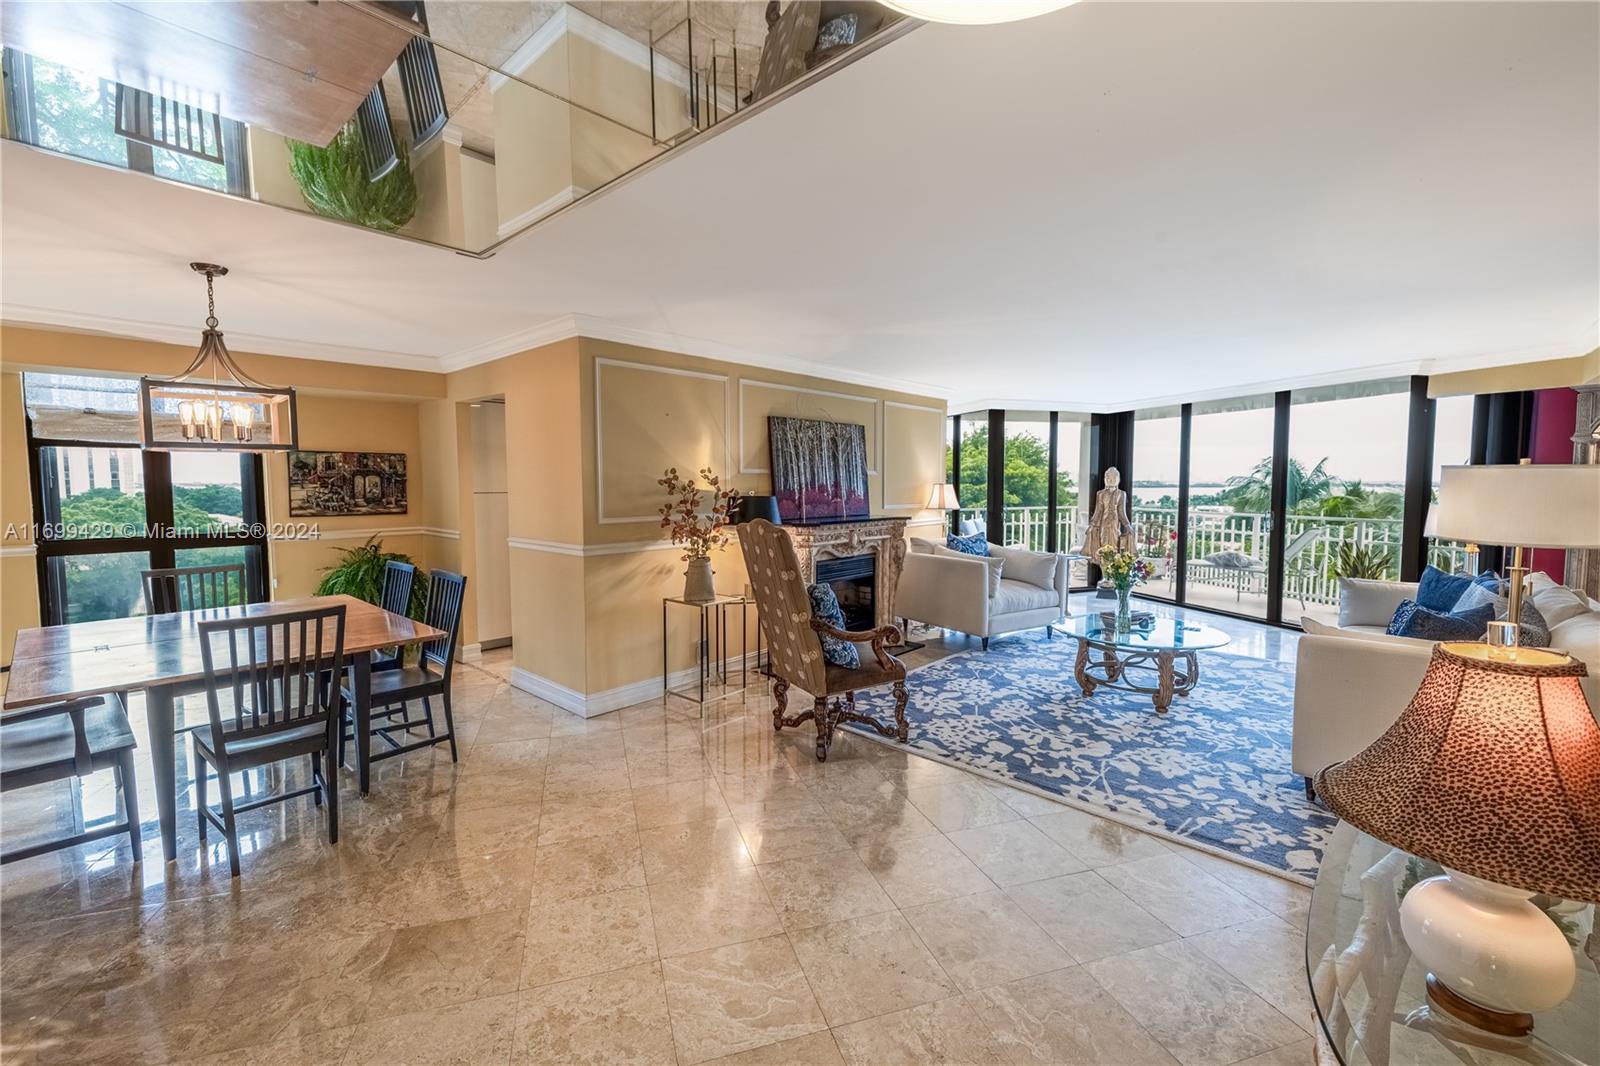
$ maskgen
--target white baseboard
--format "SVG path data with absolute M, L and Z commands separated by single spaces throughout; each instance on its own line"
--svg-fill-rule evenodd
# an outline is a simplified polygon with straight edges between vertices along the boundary
M 541 698 L 581 717 L 590 718 L 662 697 L 663 687 L 659 676 L 594 693 L 582 693 L 519 667 L 513 667 L 510 677 L 512 686 Z M 669 674 L 668 685 L 675 690 L 695 683 L 699 677 L 697 668 L 687 668 Z M 751 651 L 745 657 L 753 685 L 759 685 L 756 655 Z M 740 667 L 740 660 L 736 656 L 728 661 L 730 671 Z
M 482 649 L 480 643 L 462 644 L 458 649 L 458 661 L 470 663 L 477 663 L 482 661 Z

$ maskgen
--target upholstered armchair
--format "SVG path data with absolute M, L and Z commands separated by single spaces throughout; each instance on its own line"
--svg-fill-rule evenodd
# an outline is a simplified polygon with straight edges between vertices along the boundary
M 738 526 L 741 546 L 770 651 L 776 705 L 773 711 L 774 730 L 797 726 L 810 719 L 815 724 L 817 760 L 825 762 L 835 727 L 843 722 L 860 722 L 903 743 L 908 738 L 906 672 L 903 664 L 886 650 L 902 641 L 899 628 L 888 624 L 869 631 L 840 630 L 814 617 L 792 543 L 781 529 L 761 519 Z M 895 723 L 892 727 L 856 710 L 855 692 L 891 684 L 895 702 Z M 852 669 L 826 662 L 819 637 L 822 632 L 855 644 L 870 644 L 871 658 L 863 652 L 861 666 Z M 813 696 L 813 708 L 797 715 L 786 715 L 789 687 L 796 686 Z

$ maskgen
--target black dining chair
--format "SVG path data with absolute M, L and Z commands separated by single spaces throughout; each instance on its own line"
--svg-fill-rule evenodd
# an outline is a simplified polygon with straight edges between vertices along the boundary
M 0 865 L 124 833 L 128 835 L 135 863 L 142 860 L 141 834 L 132 754 L 136 746 L 123 701 L 112 694 L 7 713 L 0 721 L 0 792 L 72 778 L 85 778 L 102 769 L 112 769 L 125 817 L 121 822 L 90 829 L 72 836 L 31 845 L 0 854 Z
M 265 616 L 202 622 L 199 626 L 203 672 L 210 724 L 191 733 L 199 836 L 206 841 L 209 823 L 227 835 L 232 876 L 241 874 L 235 815 L 310 793 L 316 806 L 325 806 L 330 844 L 338 841 L 337 765 L 332 761 L 340 724 L 340 695 L 332 679 L 342 676 L 344 665 L 345 606 L 341 605 Z M 309 787 L 271 795 L 245 804 L 235 804 L 229 775 L 308 754 L 313 782 Z M 207 802 L 207 765 L 215 769 L 221 807 L 220 818 Z M 223 694 L 231 695 L 230 718 L 224 719 Z
M 182 611 L 221 608 L 246 601 L 246 570 L 243 564 L 183 567 L 143 570 L 142 577 L 147 612 L 151 615 L 168 614 Z
M 466 578 L 462 575 L 442 570 L 433 571 L 424 622 L 447 635 L 423 644 L 419 663 L 371 674 L 372 736 L 385 741 L 389 749 L 369 756 L 373 762 L 448 741 L 453 763 L 458 757 L 451 702 L 450 685 L 461 624 Z M 428 737 L 403 744 L 390 734 L 409 731 L 425 725 Z M 431 701 L 435 696 L 441 700 L 445 727 L 443 734 L 438 734 Z M 346 713 L 354 736 L 354 698 L 351 690 L 345 689 Z M 421 717 L 412 717 L 407 705 L 421 700 Z M 342 765 L 345 732 L 341 729 L 339 757 Z
M 412 564 L 390 559 L 385 566 L 379 606 L 390 613 L 409 617 L 412 592 L 416 576 L 416 567 Z M 371 652 L 373 671 L 396 669 L 403 665 L 405 648 L 399 647 Z

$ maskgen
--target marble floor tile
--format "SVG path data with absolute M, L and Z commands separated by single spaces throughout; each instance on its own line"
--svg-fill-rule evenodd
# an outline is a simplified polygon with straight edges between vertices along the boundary
M 915 789 L 925 789 L 944 785 L 970 783 L 973 779 L 972 775 L 956 767 L 900 749 L 885 749 L 875 764 L 880 774 L 902 792 Z
M 660 963 L 652 963 L 519 992 L 512 1063 L 534 1066 L 557 1063 L 596 1066 L 625 1063 L 641 1066 L 673 1066 L 677 1062 Z
M 892 788 L 887 794 L 877 793 L 830 797 L 819 804 L 853 849 L 876 846 L 911 837 L 937 835 L 941 831 L 912 804 L 903 792 Z
M 976 780 L 960 782 L 925 788 L 912 787 L 906 793 L 915 807 L 945 833 L 1021 819 L 1021 815 L 994 795 L 984 784 Z
M 992 880 L 1001 885 L 1019 884 L 1087 870 L 1085 864 L 1029 822 L 1018 820 L 994 825 L 962 830 L 948 834 L 950 840 Z
M 1175 941 L 1085 964 L 1085 969 L 1184 1066 L 1224 1066 L 1301 1039 L 1305 1032 L 1188 942 Z
M 895 911 L 789 932 L 789 939 L 830 1026 L 834 1027 L 954 996 L 958 991 L 904 918 Z
M 512 806 L 501 805 L 450 812 L 442 820 L 427 857 L 437 859 L 458 855 L 479 855 L 516 848 L 535 846 L 538 842 L 542 806 L 536 802 Z M 354 834 L 341 833 L 341 848 L 346 837 Z
M 1240 1062 L 1235 1066 L 1315 1066 L 1315 1041 L 1311 1037 L 1250 1058 Z
M 464 769 L 448 787 L 448 810 L 467 811 L 482 808 L 500 808 L 510 806 L 525 810 L 540 803 L 544 793 L 544 773 L 542 768 L 537 770 L 519 769 L 480 769 L 475 767 L 469 771 Z
M 1007 894 L 1079 963 L 1178 939 L 1177 933 L 1091 870 L 1052 879 L 1007 887 Z
M 786 930 L 796 930 L 839 920 L 894 910 L 895 904 L 854 851 L 842 851 L 830 854 L 793 859 L 755 867 Z
M 703 779 L 637 788 L 632 791 L 637 824 L 641 830 L 690 822 L 715 821 L 731 817 L 731 812 L 714 778 Z
M 757 814 L 745 813 L 734 818 L 753 860 L 757 865 L 793 858 L 848 849 L 849 843 L 836 827 L 822 807 L 811 802 L 769 807 Z
M 538 848 L 535 854 L 534 874 L 531 884 L 531 904 L 538 906 L 559 900 L 632 887 L 641 887 L 646 883 L 638 832 L 630 830 L 622 833 L 582 838 Z
M 944 835 L 890 840 L 885 843 L 860 847 L 858 853 L 866 866 L 897 906 L 904 908 L 944 899 L 992 890 L 995 884 Z
M 1074 961 L 1060 946 L 1053 942 L 1015 902 L 998 890 L 910 908 L 902 913 L 944 970 L 964 992 L 973 992 L 988 986 L 1071 966 Z
M 1065 847 L 1088 866 L 1094 868 L 1165 854 L 1167 850 L 1159 840 L 1152 836 L 1074 808 L 1059 806 L 1054 812 L 1030 817 L 1030 821 L 1048 836 Z
M 712 1066 L 846 1066 L 831 1031 L 823 1030 L 809 1035 L 778 1042 L 710 1061 Z
M 659 883 L 650 886 L 649 901 L 658 945 L 663 958 L 779 934 L 784 929 L 756 867 L 732 867 L 715 878 Z
M 476 1066 L 483 1063 L 505 1063 L 511 1055 L 519 997 L 512 993 L 364 1022 L 348 1041 L 348 1051 L 341 1066 L 392 1066 L 402 1063 L 412 1066 Z
M 516 991 L 519 983 L 523 941 L 523 915 L 518 911 L 506 911 L 409 927 L 394 934 L 392 946 L 373 973 L 371 1002 L 366 1019 L 396 1015 Z
M 640 839 L 647 882 L 658 883 L 695 878 L 714 877 L 731 868 L 753 865 L 751 857 L 735 822 L 731 818 L 712 822 L 701 822 L 659 827 L 641 831 Z
M 1221 857 L 1165 841 L 1170 849 L 1260 906 L 1284 919 L 1297 928 L 1304 930 L 1310 903 L 1311 890 L 1309 886 L 1297 884 L 1265 872 L 1255 870 Z
M 470 773 L 519 773 L 543 777 L 546 761 L 550 757 L 552 741 L 540 737 L 487 743 L 476 740 L 461 758 L 461 767 Z
M 644 888 L 630 888 L 608 893 L 584 896 L 550 903 L 532 909 L 526 918 L 521 966 L 521 988 L 528 988 L 655 961 L 658 952 L 649 896 Z
M 696 748 L 670 748 L 658 751 L 650 750 L 628 752 L 626 758 L 629 783 L 635 788 L 703 779 L 714 775 L 713 768 L 700 749 Z
M 409 868 L 405 877 L 377 905 L 377 911 L 398 924 L 419 924 L 506 910 L 525 910 L 530 903 L 536 863 L 536 848 L 526 847 L 483 855 L 467 854 L 433 859 Z
M 1074 967 L 994 986 L 968 999 L 997 1037 L 1010 1063 L 1066 1066 L 1175 1066 L 1175 1061 L 1085 969 Z
M 997 782 L 986 782 L 991 791 L 1005 803 L 1025 818 L 1032 818 L 1061 811 L 1064 806 L 1060 801 Z
M 540 846 L 586 837 L 607 835 L 636 828 L 632 792 L 625 788 L 555 799 L 549 793 L 548 786 L 539 821 L 537 841 Z
M 812 1033 L 825 1027 L 824 1017 L 787 937 L 780 935 L 666 959 L 662 965 L 673 1032 L 680 1063 L 692 1064 Z
M 339 1028 L 296 1035 L 262 1044 L 182 1060 L 176 1066 L 337 1066 L 344 1061 L 347 1053 L 355 1054 L 352 1044 L 359 1026 L 349 1025 Z M 348 1061 L 364 1063 L 370 1061 L 358 1057 Z
M 1250 921 L 1268 915 L 1265 910 L 1179 856 L 1167 854 L 1101 868 L 1097 872 L 1108 882 L 1180 934 L 1188 936 L 1224 926 Z
M 912 1007 L 835 1029 L 835 1038 L 846 1062 L 853 1066 L 988 1066 L 1005 1061 L 1004 1051 L 990 1028 L 963 1000 L 956 998 Z
M 1314 1024 L 1314 1009 L 1306 976 L 1305 934 L 1281 918 L 1270 916 L 1217 930 L 1189 938 L 1188 943 L 1221 966 L 1285 1016 L 1310 1033 Z

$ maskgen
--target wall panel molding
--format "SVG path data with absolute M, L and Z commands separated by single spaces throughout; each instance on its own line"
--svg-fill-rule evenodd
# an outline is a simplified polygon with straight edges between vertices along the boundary
M 730 449 L 732 437 L 729 426 L 733 416 L 731 380 L 729 375 L 642 363 L 605 357 L 595 357 L 594 386 L 595 454 L 596 521 L 600 524 L 622 524 L 660 521 L 660 514 L 618 516 L 606 514 L 604 489 L 605 477 L 604 419 L 604 369 L 610 367 L 721 382 L 723 393 L 722 427 L 723 439 L 722 471 L 731 471 L 733 467 Z
M 871 404 L 874 408 L 873 420 L 877 446 L 873 466 L 866 471 L 871 476 L 878 475 L 883 466 L 884 435 L 883 430 L 883 407 L 886 401 L 870 396 L 781 384 L 752 378 L 741 377 L 739 384 L 738 423 L 738 472 L 742 475 L 771 474 L 770 468 L 749 467 L 745 464 L 746 450 L 744 419 L 746 410 L 745 389 L 750 386 L 800 394 Z

